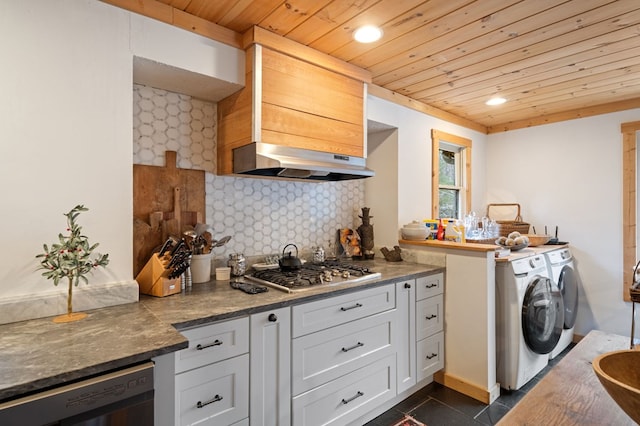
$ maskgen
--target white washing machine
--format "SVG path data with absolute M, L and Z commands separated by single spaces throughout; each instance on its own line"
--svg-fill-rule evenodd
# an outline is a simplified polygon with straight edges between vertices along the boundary
M 549 270 L 549 275 L 557 285 L 562 295 L 564 311 L 564 323 L 560 339 L 557 345 L 549 354 L 549 359 L 553 359 L 565 349 L 566 349 L 573 340 L 574 328 L 578 306 L 579 278 L 571 252 L 568 248 L 563 248 L 545 253 Z
M 560 339 L 563 322 L 562 298 L 559 289 L 551 279 L 544 255 L 539 254 L 504 262 L 496 262 L 496 377 L 502 388 L 510 390 L 517 390 L 530 380 L 548 364 L 549 354 Z

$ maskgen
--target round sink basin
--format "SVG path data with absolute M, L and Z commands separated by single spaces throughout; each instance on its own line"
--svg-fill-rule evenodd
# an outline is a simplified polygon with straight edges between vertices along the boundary
M 598 378 L 608 393 L 626 414 L 630 416 L 635 422 L 640 423 L 640 351 L 634 350 L 621 350 L 603 354 L 595 358 L 592 364 L 595 372 Z

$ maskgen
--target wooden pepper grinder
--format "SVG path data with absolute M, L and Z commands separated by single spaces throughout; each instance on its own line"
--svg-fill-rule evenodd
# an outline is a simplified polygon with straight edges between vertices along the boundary
M 373 225 L 371 225 L 370 220 L 373 216 L 370 216 L 370 208 L 366 207 L 362 207 L 362 215 L 358 217 L 360 217 L 363 223 L 358 227 L 357 231 L 361 238 L 361 244 L 363 251 L 363 255 L 365 259 L 373 259 L 375 255 L 373 250 L 374 246 L 374 240 Z

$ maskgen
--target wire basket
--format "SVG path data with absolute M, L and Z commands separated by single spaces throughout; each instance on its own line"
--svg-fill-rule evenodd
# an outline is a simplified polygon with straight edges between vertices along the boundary
M 512 232 L 518 232 L 522 234 L 528 234 L 530 224 L 523 221 L 520 213 L 521 209 L 520 204 L 516 203 L 497 203 L 493 204 L 488 204 L 486 216 L 491 219 L 490 212 L 491 207 L 499 207 L 512 206 L 517 208 L 516 216 L 514 220 L 495 220 L 500 226 L 500 236 L 504 236 L 506 237 Z

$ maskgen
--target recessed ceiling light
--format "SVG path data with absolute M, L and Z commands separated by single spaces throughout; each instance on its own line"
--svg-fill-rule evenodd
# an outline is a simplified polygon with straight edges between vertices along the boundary
M 382 37 L 383 33 L 382 29 L 378 27 L 371 25 L 367 25 L 359 28 L 354 31 L 353 36 L 356 41 L 363 43 L 371 43 L 377 41 Z
M 506 99 L 504 98 L 499 97 L 495 97 L 486 101 L 485 104 L 491 106 L 500 105 L 506 102 Z

